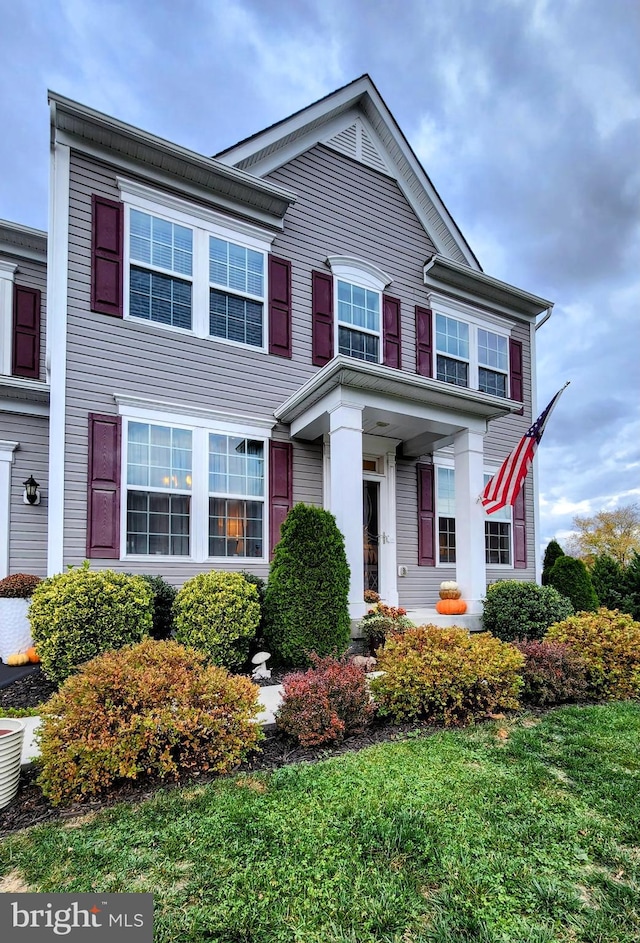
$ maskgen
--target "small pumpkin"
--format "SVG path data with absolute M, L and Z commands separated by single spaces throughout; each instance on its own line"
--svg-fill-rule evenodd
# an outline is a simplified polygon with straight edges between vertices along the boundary
M 34 646 L 32 646 L 27 649 L 26 654 L 28 657 L 30 663 L 40 663 L 41 660 Z
M 466 613 L 467 606 L 466 602 L 461 599 L 440 599 L 436 604 L 436 609 L 440 614 L 455 615 Z
M 440 590 L 458 590 L 458 585 L 456 581 L 452 580 L 445 580 L 440 583 Z
M 9 655 L 6 659 L 6 664 L 10 666 L 21 666 L 29 663 L 29 659 L 28 655 L 24 652 L 19 652 Z

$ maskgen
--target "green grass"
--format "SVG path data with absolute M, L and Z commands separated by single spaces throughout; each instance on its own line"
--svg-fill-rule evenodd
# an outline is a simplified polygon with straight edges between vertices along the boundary
M 115 807 L 83 823 L 44 825 L 5 841 L 0 851 L 0 872 L 42 891 L 146 891 L 155 894 L 156 942 L 217 941 L 221 943 L 422 943 L 636 943 L 640 938 L 640 704 L 625 703 L 561 709 L 539 719 L 529 716 L 426 737 L 416 736 L 319 763 L 287 767 L 271 774 L 253 774 L 161 792 L 143 805 Z

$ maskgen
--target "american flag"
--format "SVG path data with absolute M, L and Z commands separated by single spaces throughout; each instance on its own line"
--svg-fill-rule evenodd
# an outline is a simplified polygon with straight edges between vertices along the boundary
M 487 514 L 494 513 L 508 504 L 512 506 L 515 502 L 532 462 L 536 450 L 539 444 L 547 422 L 560 396 L 568 384 L 568 381 L 555 395 L 546 408 L 521 439 L 510 455 L 506 458 L 498 472 L 490 479 L 481 495 L 481 500 Z

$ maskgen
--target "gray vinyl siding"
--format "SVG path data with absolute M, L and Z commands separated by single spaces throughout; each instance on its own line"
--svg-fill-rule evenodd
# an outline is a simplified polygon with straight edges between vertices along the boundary
M 40 290 L 41 294 L 40 327 L 40 347 L 39 380 L 43 382 L 46 381 L 46 264 L 32 260 L 16 259 L 18 267 L 14 279 L 16 285 Z
M 67 361 L 64 564 L 77 564 L 84 560 L 86 535 L 87 426 L 89 412 L 117 415 L 114 393 L 137 395 L 162 409 L 162 401 L 209 408 L 256 419 L 273 418 L 274 410 L 318 369 L 311 363 L 311 271 L 325 269 L 327 255 L 342 254 L 358 257 L 380 266 L 393 280 L 386 292 L 402 301 L 402 371 L 415 372 L 415 306 L 428 304 L 421 267 L 435 250 L 394 180 L 319 145 L 273 173 L 268 179 L 296 191 L 298 199 L 285 218 L 285 231 L 274 239 L 273 254 L 292 261 L 293 353 L 291 360 L 209 339 L 203 339 L 141 321 L 117 319 L 90 311 L 91 194 L 119 199 L 115 170 L 99 160 L 71 152 Z M 423 595 L 444 576 L 438 567 L 432 575 L 417 571 L 417 520 L 415 470 L 412 463 L 398 463 L 398 562 L 410 566 L 410 577 L 398 580 L 403 605 L 428 605 Z M 322 449 L 320 443 L 294 442 L 294 501 L 322 505 Z M 160 573 L 177 584 L 208 565 L 159 558 L 150 562 L 95 560 L 94 564 L 141 572 Z M 487 449 L 492 458 L 512 447 L 508 424 L 528 426 L 528 415 L 506 420 L 487 436 Z M 246 566 L 258 575 L 267 576 L 267 565 Z M 522 333 L 524 360 L 528 363 L 528 331 Z M 274 439 L 287 439 L 287 427 L 277 426 Z M 231 561 L 216 566 L 238 567 Z M 530 395 L 525 376 L 525 396 Z
M 5 412 L 0 414 L 0 438 L 20 443 L 14 454 L 14 461 L 11 467 L 10 516 L 9 527 L 9 573 L 26 572 L 41 576 L 46 576 L 48 487 L 48 419 L 44 417 L 28 416 Z M 41 503 L 35 507 L 23 503 L 24 482 L 32 474 L 40 485 Z

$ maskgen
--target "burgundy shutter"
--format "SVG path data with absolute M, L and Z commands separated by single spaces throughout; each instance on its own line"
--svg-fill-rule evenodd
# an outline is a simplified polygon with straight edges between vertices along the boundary
M 120 554 L 120 467 L 121 445 L 121 420 L 119 416 L 89 414 L 88 490 L 87 525 L 87 558 L 119 559 Z
M 401 365 L 401 307 L 400 300 L 383 294 L 383 363 L 388 366 L 400 369 Z
M 432 358 L 432 310 L 416 306 L 415 310 L 416 326 L 416 373 L 422 376 L 433 377 Z
M 123 227 L 124 218 L 123 204 L 93 194 L 92 199 L 92 262 L 91 285 L 91 310 L 121 318 L 123 314 Z
M 20 377 L 34 379 L 38 379 L 39 375 L 40 341 L 40 317 L 41 295 L 39 290 L 25 287 L 14 284 L 13 295 L 13 332 L 12 355 L 12 375 Z
M 416 467 L 418 479 L 418 566 L 435 566 L 435 506 L 434 483 L 434 465 L 418 463 Z
M 312 364 L 319 366 L 323 366 L 333 358 L 333 277 L 325 272 L 312 271 Z
M 291 299 L 291 262 L 269 256 L 269 353 L 288 358 L 292 358 L 292 322 Z
M 269 451 L 269 497 L 270 501 L 269 530 L 270 558 L 272 558 L 274 549 L 280 538 L 281 526 L 293 504 L 293 448 L 291 443 L 281 442 L 270 442 Z
M 526 531 L 526 516 L 525 485 L 524 483 L 515 501 L 513 512 L 514 542 L 514 568 L 526 568 L 527 564 Z
M 523 372 L 523 346 L 521 342 L 514 339 L 510 338 L 509 343 L 510 383 L 510 398 L 520 402 L 524 402 Z M 523 410 L 519 410 L 519 415 L 523 415 Z

